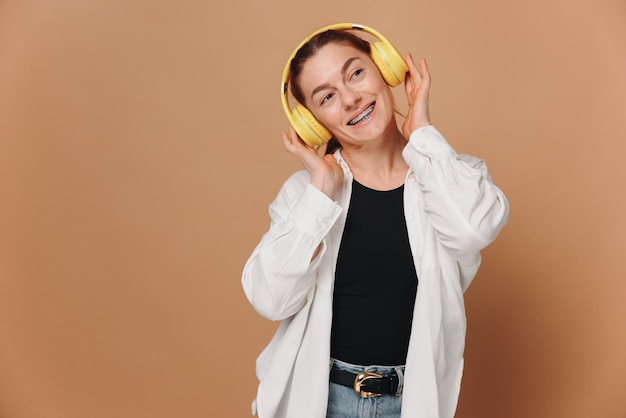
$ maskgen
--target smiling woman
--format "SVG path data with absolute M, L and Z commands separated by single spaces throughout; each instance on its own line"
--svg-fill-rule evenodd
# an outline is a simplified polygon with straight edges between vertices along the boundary
M 393 119 L 394 109 L 393 95 L 369 55 L 344 44 L 333 43 L 328 45 L 308 60 L 299 77 L 300 87 L 306 93 L 304 105 L 312 112 L 316 119 L 331 131 L 338 142 L 346 147 L 350 144 L 357 145 L 364 145 L 369 141 L 374 140 L 386 131 L 387 127 L 392 128 L 389 122 Z M 398 139 L 402 139 L 397 129 Z M 424 125 L 429 124 L 424 120 Z
M 271 225 L 244 266 L 242 281 L 248 300 L 262 316 L 282 322 L 274 338 L 258 359 L 257 373 L 260 383 L 253 408 L 260 417 L 419 417 L 453 417 L 456 408 L 463 365 L 465 317 L 462 295 L 474 277 L 481 261 L 480 251 L 493 241 L 508 220 L 508 200 L 492 182 L 482 159 L 458 154 L 429 122 L 430 75 L 424 59 L 418 67 L 410 55 L 402 57 L 381 34 L 361 25 L 341 24 L 321 29 L 304 40 L 291 56 L 283 75 L 282 101 L 292 126 L 283 134 L 284 148 L 301 162 L 305 169 L 288 178 L 270 208 Z M 396 122 L 391 87 L 404 81 L 409 110 L 401 131 Z M 372 45 L 348 31 L 365 30 L 376 33 L 381 41 Z M 332 139 L 339 146 L 321 157 L 316 147 Z M 287 107 L 287 80 L 298 103 L 293 111 Z
M 328 142 L 326 149 L 327 154 L 332 153 L 340 144 L 326 128 L 318 123 L 305 107 L 299 105 L 293 112 L 287 108 L 287 79 L 289 78 L 291 91 L 294 97 L 298 102 L 303 104 L 307 102 L 299 82 L 304 63 L 313 56 L 323 47 L 328 44 L 351 46 L 357 51 L 371 57 L 386 82 L 391 86 L 398 86 L 404 79 L 408 68 L 396 49 L 380 33 L 373 29 L 362 25 L 338 24 L 325 27 L 314 33 L 304 40 L 292 55 L 285 68 L 283 75 L 283 103 L 287 115 L 299 136 L 309 145 L 320 145 Z M 340 29 L 352 29 L 366 31 L 382 40 L 373 45 L 348 31 Z M 345 76 L 351 64 L 360 58 L 354 56 L 347 59 L 341 68 L 342 75 Z M 325 83 L 313 89 L 312 96 L 325 88 L 331 88 L 329 84 Z M 347 76 L 359 78 L 364 69 L 358 69 L 352 74 Z M 330 95 L 326 94 L 323 100 L 330 99 Z
M 280 240 L 280 229 L 268 226 L 267 205 L 300 161 L 284 151 L 280 132 L 289 128 L 278 98 L 278 82 L 288 58 L 300 39 L 330 22 L 354 19 L 375 25 L 403 52 L 427 58 L 432 79 L 430 93 L 431 122 L 458 151 L 484 158 L 497 185 L 504 190 L 515 212 L 494 243 L 482 251 L 483 262 L 464 299 L 468 322 L 463 378 L 456 416 L 490 418 L 625 418 L 624 385 L 626 374 L 626 303 L 626 264 L 622 262 L 626 240 L 624 104 L 626 100 L 626 7 L 624 0 L 413 1 L 379 2 L 356 8 L 353 2 L 322 0 L 313 7 L 285 7 L 284 2 L 226 2 L 218 9 L 209 1 L 0 1 L 0 418 L 167 418 L 246 417 L 257 390 L 253 361 L 279 325 L 258 315 L 246 299 L 240 282 L 243 265 L 267 228 Z M 333 265 L 338 237 L 358 243 L 379 223 L 399 217 L 371 202 L 365 228 L 356 224 L 363 213 L 359 199 L 370 190 L 353 182 L 349 207 L 341 200 L 341 217 L 334 224 L 321 205 L 307 207 L 309 174 L 278 195 L 291 209 L 272 212 L 286 239 L 278 255 L 266 248 L 258 254 L 285 293 L 297 263 L 311 264 L 292 240 L 312 211 L 309 235 L 333 225 L 302 245 L 320 247 L 315 287 L 320 291 L 307 315 L 296 313 L 260 361 L 259 411 L 283 400 L 283 411 L 305 387 L 316 396 L 307 405 L 326 408 L 318 392 L 337 388 L 325 364 L 305 379 L 302 373 L 307 354 L 330 346 L 326 294 L 356 298 L 357 293 L 339 290 L 342 272 Z M 333 335 L 356 341 L 362 350 L 389 337 L 377 307 L 387 294 L 380 290 L 375 304 L 358 301 L 357 320 L 371 326 L 365 334 L 354 325 L 333 325 Z M 403 394 L 416 393 L 415 343 L 432 344 L 432 337 L 411 330 Z M 439 300 L 426 297 L 428 261 L 414 257 L 419 276 L 415 310 Z M 392 240 L 384 235 L 381 245 L 362 244 L 356 259 L 366 269 L 383 255 L 378 249 Z M 420 180 L 425 186 L 437 184 L 417 171 L 401 188 L 380 192 L 392 200 Z M 401 220 L 409 225 L 411 236 L 422 236 L 412 219 L 411 198 Z M 406 114 L 405 89 L 392 88 L 398 107 Z M 350 29 L 335 31 L 377 42 L 368 32 Z M 420 239 L 409 242 L 414 255 L 423 252 Z M 291 344 L 299 358 L 296 365 L 285 353 Z M 429 201 L 433 219 L 443 214 Z M 348 210 L 355 222 L 339 223 Z M 361 381 L 367 393 L 375 379 Z M 277 271 L 280 254 L 286 267 Z M 357 329 L 356 339 L 343 331 Z M 434 156 L 423 164 L 440 164 Z M 315 342 L 318 323 L 324 326 Z

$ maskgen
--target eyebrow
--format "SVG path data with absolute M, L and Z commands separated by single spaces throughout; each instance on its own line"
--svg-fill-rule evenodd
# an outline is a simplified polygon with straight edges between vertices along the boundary
M 351 63 L 356 60 L 360 58 L 358 57 L 351 57 L 344 63 L 341 69 L 342 76 L 346 72 Z M 313 97 L 320 91 L 325 89 L 329 87 L 329 83 L 325 83 L 321 85 L 320 85 L 313 90 L 311 94 L 311 100 L 313 100 Z

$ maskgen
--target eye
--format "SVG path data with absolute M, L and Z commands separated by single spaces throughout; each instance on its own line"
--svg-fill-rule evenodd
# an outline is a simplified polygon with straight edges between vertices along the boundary
M 364 70 L 362 69 L 356 69 L 352 74 L 351 78 L 354 79 L 355 79 L 362 75 L 362 74 Z
M 329 93 L 325 95 L 321 98 L 320 104 L 322 105 L 328 102 L 333 96 L 333 94 L 331 93 Z

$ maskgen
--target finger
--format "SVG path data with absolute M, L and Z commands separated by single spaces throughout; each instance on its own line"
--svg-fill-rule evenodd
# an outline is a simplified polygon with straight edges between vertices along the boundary
M 293 153 L 292 147 L 293 149 L 293 147 L 291 139 L 287 132 L 282 132 L 281 135 L 284 147 L 285 147 L 286 151 Z
M 410 54 L 406 54 L 404 58 L 406 63 L 409 68 L 409 70 L 415 70 L 417 67 L 414 59 L 412 55 L 412 54 L 408 53 Z
M 300 145 L 299 140 L 299 138 L 297 134 L 291 126 L 288 131 L 283 133 L 284 136 L 291 150 L 295 151 L 297 150 L 299 145 Z
M 413 54 L 407 54 L 405 57 L 405 62 L 406 62 L 409 69 L 409 74 L 414 81 L 418 84 L 421 82 L 421 75 L 416 63 L 412 55 Z
M 421 74 L 413 57 L 411 54 L 405 55 L 405 60 L 409 68 L 405 82 L 405 90 L 407 97 L 409 105 L 412 105 L 415 101 L 419 92 L 420 87 L 423 82 Z
M 288 132 L 282 132 L 283 141 L 286 147 L 289 152 L 294 154 L 298 151 L 301 146 L 304 146 L 304 144 L 297 134 L 294 129 L 290 126 Z
M 294 126 L 290 126 L 288 131 L 288 135 L 290 140 L 292 144 L 297 144 L 298 142 L 299 137 L 298 137 L 297 133 L 293 127 Z
M 423 81 L 426 81 L 429 85 L 431 79 L 429 69 L 426 61 L 423 57 L 420 61 L 420 67 Z
M 410 70 L 408 71 L 405 77 L 404 84 L 404 86 L 405 94 L 407 98 L 409 105 L 413 103 L 414 97 L 414 92 L 416 88 L 415 81 L 413 74 Z
M 323 157 L 326 162 L 333 164 L 337 164 L 337 162 L 335 158 L 332 154 L 327 154 Z

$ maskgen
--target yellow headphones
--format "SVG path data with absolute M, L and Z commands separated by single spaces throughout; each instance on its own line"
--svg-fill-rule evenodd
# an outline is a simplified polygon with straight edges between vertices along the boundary
M 286 115 L 292 126 L 305 143 L 311 146 L 322 145 L 329 141 L 333 135 L 322 124 L 318 122 L 309 110 L 299 103 L 294 109 L 290 109 L 288 101 L 288 88 L 290 72 L 290 63 L 300 48 L 318 34 L 330 30 L 361 30 L 374 36 L 380 40 L 371 44 L 370 57 L 378 68 L 387 84 L 393 88 L 404 81 L 408 68 L 400 53 L 395 48 L 382 34 L 372 28 L 362 25 L 350 23 L 341 23 L 323 27 L 305 38 L 291 54 L 284 69 L 281 81 L 281 99 Z

